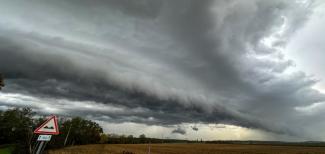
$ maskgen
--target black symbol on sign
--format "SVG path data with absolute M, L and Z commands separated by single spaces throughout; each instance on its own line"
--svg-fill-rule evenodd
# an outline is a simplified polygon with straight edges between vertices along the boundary
M 50 127 L 46 126 L 43 128 L 48 129 L 54 129 L 54 127 L 52 126 Z

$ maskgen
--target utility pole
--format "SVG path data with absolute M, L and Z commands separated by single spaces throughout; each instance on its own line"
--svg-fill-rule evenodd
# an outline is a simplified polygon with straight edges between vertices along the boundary
M 149 137 L 148 151 L 148 154 L 151 154 L 151 142 Z
M 69 136 L 72 125 L 72 120 L 71 123 L 69 127 L 67 135 L 64 142 L 64 148 L 66 145 L 66 143 Z

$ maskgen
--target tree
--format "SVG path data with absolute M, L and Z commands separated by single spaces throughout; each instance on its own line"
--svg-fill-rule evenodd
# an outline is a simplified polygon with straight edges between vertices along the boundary
M 128 144 L 132 143 L 133 145 L 134 142 L 133 137 L 134 139 L 133 135 L 128 135 L 127 138 L 127 142 Z
M 138 137 L 141 139 L 145 139 L 146 138 L 145 134 L 142 134 Z
M 141 143 L 145 143 L 146 141 L 146 136 L 143 134 L 142 133 L 139 137 L 139 142 Z
M 99 143 L 102 143 L 103 144 L 108 142 L 108 135 L 106 134 L 102 134 L 100 135 L 100 139 Z
M 37 136 L 38 135 L 33 135 L 32 131 L 46 121 L 46 117 L 44 116 L 37 119 L 32 119 L 35 113 L 29 108 L 16 108 L 5 111 L 0 111 L 0 145 L 5 144 L 15 144 L 19 153 L 26 153 L 31 152 L 31 145 L 32 140 L 35 145 Z M 102 139 L 103 143 L 106 140 L 102 133 L 103 133 L 103 129 L 96 123 L 92 121 L 83 119 L 79 117 L 70 119 L 66 119 L 62 118 L 59 122 L 59 126 L 60 134 L 52 137 L 51 141 L 47 144 L 47 148 L 59 148 L 63 147 L 65 139 L 70 129 L 70 134 L 67 139 L 68 145 L 72 145 L 89 144 L 99 143 Z
M 70 132 L 67 141 L 68 145 L 83 144 L 99 143 L 99 142 L 101 139 L 101 134 L 103 133 L 103 129 L 96 123 L 92 121 L 83 119 L 79 117 L 77 117 L 70 120 L 65 121 L 62 125 L 61 131 L 61 135 L 65 137 L 69 134 L 68 133 L 70 128 Z
M 14 108 L 0 113 L 0 145 L 3 144 L 15 144 L 20 147 L 17 149 L 28 149 L 31 142 L 33 125 L 33 121 L 31 117 L 32 117 L 34 113 L 32 111 L 30 108 Z

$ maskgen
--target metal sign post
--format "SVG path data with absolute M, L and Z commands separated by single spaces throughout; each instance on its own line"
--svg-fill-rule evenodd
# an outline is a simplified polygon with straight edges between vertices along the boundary
M 36 154 L 41 154 L 44 150 L 46 145 L 51 139 L 52 135 L 58 135 L 59 133 L 58 125 L 56 116 L 52 116 L 47 120 L 39 127 L 33 132 L 36 134 L 40 134 L 37 140 L 36 147 L 33 153 Z
M 52 135 L 39 135 L 38 139 L 36 140 L 40 142 L 38 145 L 36 152 L 36 154 L 41 154 L 43 151 L 47 142 L 51 140 Z
M 43 149 L 43 146 L 45 142 L 46 141 L 41 141 L 39 145 L 35 154 L 41 154 L 41 153 L 45 147 Z

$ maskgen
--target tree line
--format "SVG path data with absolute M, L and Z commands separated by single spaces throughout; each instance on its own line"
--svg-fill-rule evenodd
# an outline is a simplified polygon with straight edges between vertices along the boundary
M 156 143 L 180 143 L 191 142 L 185 140 L 165 139 L 149 138 L 142 134 L 137 137 L 130 135 L 104 134 L 102 127 L 98 123 L 78 117 L 68 118 L 62 117 L 58 119 L 59 125 L 58 123 L 60 134 L 58 135 L 53 135 L 51 140 L 47 144 L 47 149 L 62 148 L 66 146 L 80 145 L 91 144 L 133 144 Z M 15 108 L 4 111 L 0 111 L 0 145 L 14 145 L 17 153 L 31 153 L 36 144 L 38 134 L 34 134 L 33 131 L 38 127 L 47 120 L 45 116 L 39 116 L 29 108 Z
M 33 133 L 33 129 L 34 130 L 43 123 L 46 119 L 45 117 L 41 117 L 35 118 L 37 115 L 29 108 L 15 108 L 4 111 L 0 111 L 0 145 L 14 145 L 17 153 L 30 153 L 35 145 L 38 135 Z M 95 122 L 78 117 L 72 118 L 59 118 L 59 127 L 60 135 L 53 135 L 51 141 L 47 144 L 47 148 L 61 148 L 65 146 L 91 144 L 99 143 L 101 139 L 101 135 L 103 134 L 103 129 Z
M 175 139 L 168 139 L 150 138 L 147 137 L 143 134 L 139 135 L 138 137 L 134 137 L 133 135 L 126 135 L 108 134 L 102 134 L 101 137 L 100 143 L 107 144 L 139 144 L 158 143 L 194 143 L 194 141 L 183 140 Z

